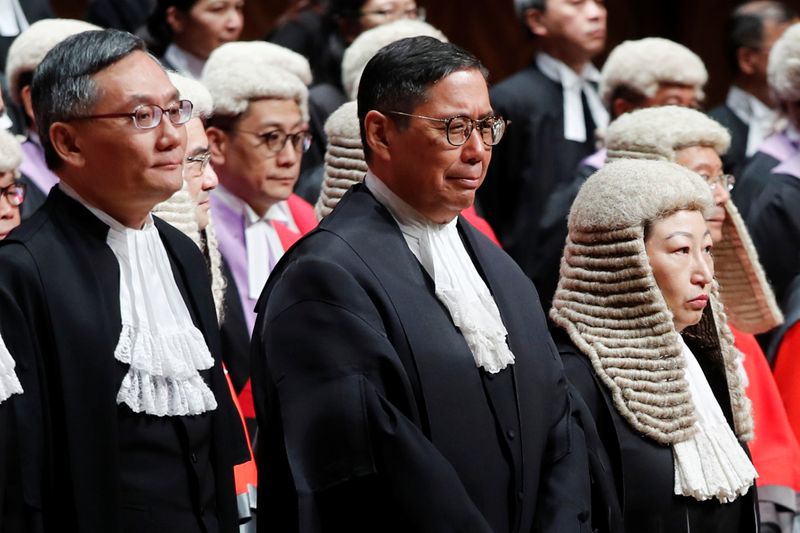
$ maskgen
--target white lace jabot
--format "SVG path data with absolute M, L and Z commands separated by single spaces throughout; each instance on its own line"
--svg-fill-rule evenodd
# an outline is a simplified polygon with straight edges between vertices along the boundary
M 484 281 L 479 275 L 462 242 L 456 226 L 457 218 L 448 223 L 442 225 L 431 222 L 392 192 L 377 176 L 368 171 L 364 183 L 382 205 L 388 209 L 399 226 L 410 249 L 434 282 L 436 296 L 444 305 L 449 312 L 454 324 L 458 327 L 465 339 L 477 366 L 492 374 L 499 372 L 514 362 L 514 356 L 506 343 L 507 331 L 502 321 L 495 301 Z
M 747 493 L 757 476 L 757 472 L 728 424 L 696 358 L 680 337 L 683 348 L 683 354 L 686 361 L 685 374 L 697 415 L 696 432 L 692 438 L 673 445 L 674 473 L 674 494 L 689 496 L 701 501 L 715 498 L 724 503 L 730 502 Z
M 150 216 L 142 229 L 137 230 L 126 227 L 105 213 L 87 204 L 70 188 L 62 183 L 61 188 L 69 196 L 79 201 L 110 228 L 106 241 L 118 260 L 120 271 L 120 291 L 119 298 L 122 329 L 114 354 L 117 360 L 130 366 L 117 394 L 117 403 L 126 405 L 135 412 L 159 416 L 173 416 L 194 415 L 214 410 L 217 404 L 213 393 L 198 372 L 212 367 L 214 362 L 201 332 L 194 324 L 176 283 L 165 247 Z
M 6 346 L 2 336 L 0 336 L 0 404 L 14 394 L 21 394 L 23 391 L 15 372 L 15 362 Z

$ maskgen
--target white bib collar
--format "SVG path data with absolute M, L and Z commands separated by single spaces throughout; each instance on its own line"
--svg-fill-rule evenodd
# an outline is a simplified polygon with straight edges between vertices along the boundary
M 150 215 L 142 229 L 137 230 L 126 227 L 104 212 L 88 204 L 69 186 L 63 183 L 60 186 L 64 193 L 82 204 L 109 228 L 106 242 L 118 260 L 120 272 L 120 289 L 119 300 L 122 329 L 114 354 L 115 358 L 129 367 L 117 395 L 117 403 L 126 405 L 134 412 L 160 416 L 179 416 L 200 414 L 215 409 L 217 404 L 213 393 L 198 372 L 211 368 L 214 362 L 200 330 L 195 326 L 176 283 L 165 247 Z
M 454 324 L 459 328 L 473 356 L 477 366 L 492 374 L 497 373 L 514 363 L 514 356 L 507 344 L 507 331 L 502 321 L 496 304 L 486 284 L 478 273 L 458 234 L 457 217 L 445 224 L 436 224 L 426 218 L 392 192 L 377 176 L 368 171 L 365 181 L 367 187 L 381 204 L 387 208 L 397 223 L 409 248 L 434 282 L 436 296 L 446 307 Z
M 561 84 L 563 97 L 564 135 L 566 139 L 578 142 L 585 142 L 593 132 L 587 132 L 581 95 L 585 95 L 589 110 L 596 128 L 604 131 L 609 121 L 609 115 L 600 98 L 594 85 L 600 81 L 601 77 L 600 73 L 591 63 L 587 64 L 580 75 L 562 62 L 545 53 L 541 52 L 536 55 L 535 61 L 537 66 L 542 73 L 550 79 Z
M 746 156 L 750 158 L 757 150 L 763 140 L 774 132 L 779 115 L 776 111 L 766 105 L 753 95 L 735 86 L 730 87 L 726 100 L 726 104 L 738 118 L 748 125 L 748 134 L 746 146 Z
M 684 372 L 689 388 L 697 417 L 696 431 L 692 437 L 673 445 L 674 474 L 674 494 L 688 496 L 701 501 L 715 498 L 724 503 L 730 502 L 745 494 L 753 484 L 758 474 L 729 426 L 697 360 L 678 334 L 686 364 Z

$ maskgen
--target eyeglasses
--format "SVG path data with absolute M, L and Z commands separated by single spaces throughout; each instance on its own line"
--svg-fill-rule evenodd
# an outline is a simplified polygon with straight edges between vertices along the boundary
M 719 186 L 726 187 L 727 191 L 731 191 L 734 186 L 736 181 L 735 176 L 728 174 L 722 174 L 712 177 L 703 174 L 699 174 L 709 185 L 713 189 Z
M 360 11 L 361 16 L 371 16 L 383 23 L 397 20 L 404 18 L 425 21 L 426 15 L 426 11 L 424 7 L 411 7 L 405 8 L 395 5 L 389 6 L 368 11 Z
M 14 207 L 20 207 L 24 201 L 26 190 L 26 184 L 15 182 L 7 186 L 0 188 L 0 196 L 5 197 L 9 204 Z
M 479 131 L 482 141 L 489 146 L 493 146 L 499 143 L 503 136 L 507 126 L 510 122 L 498 115 L 491 115 L 479 120 L 475 120 L 469 117 L 463 116 L 456 116 L 444 119 L 412 114 L 398 111 L 388 111 L 389 114 L 399 115 L 444 123 L 446 132 L 447 141 L 454 146 L 460 146 L 466 143 L 475 127 Z
M 198 175 L 202 174 L 208 166 L 211 156 L 210 152 L 207 151 L 200 154 L 186 157 L 186 168 L 192 167 L 191 168 L 197 176 Z
M 310 148 L 312 140 L 312 136 L 308 130 L 299 131 L 293 134 L 288 134 L 280 130 L 273 130 L 261 133 L 252 131 L 238 129 L 233 131 L 254 135 L 260 139 L 271 153 L 277 154 L 281 152 L 286 145 L 287 141 L 291 140 L 292 146 L 296 152 L 305 152 Z
M 116 113 L 93 115 L 82 117 L 78 117 L 72 120 L 82 120 L 129 117 L 133 119 L 134 126 L 139 129 L 151 129 L 156 127 L 161 123 L 162 117 L 166 114 L 173 125 L 180 125 L 184 124 L 190 120 L 192 115 L 193 105 L 191 101 L 187 100 L 180 100 L 166 109 L 154 104 L 144 104 L 137 106 L 131 113 Z

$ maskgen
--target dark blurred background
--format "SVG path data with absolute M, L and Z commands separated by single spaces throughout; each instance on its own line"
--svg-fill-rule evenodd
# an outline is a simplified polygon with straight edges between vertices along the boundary
M 734 0 L 607 0 L 609 34 L 606 51 L 626 39 L 636 39 L 649 36 L 660 36 L 680 42 L 699 54 L 705 62 L 710 75 L 706 103 L 709 108 L 724 99 L 729 81 L 729 70 L 723 55 L 723 38 L 726 18 L 733 8 L 740 3 Z M 501 80 L 525 65 L 531 59 L 532 47 L 514 16 L 512 0 L 416 0 L 427 9 L 427 21 L 442 30 L 451 41 L 474 52 L 491 70 L 493 82 Z M 264 37 L 292 0 L 247 0 L 245 7 L 245 27 L 242 39 L 256 39 Z M 83 18 L 89 0 L 50 0 L 54 11 L 61 17 Z M 800 0 L 785 0 L 788 4 L 800 12 Z M 597 59 L 598 66 L 602 64 L 604 56 Z

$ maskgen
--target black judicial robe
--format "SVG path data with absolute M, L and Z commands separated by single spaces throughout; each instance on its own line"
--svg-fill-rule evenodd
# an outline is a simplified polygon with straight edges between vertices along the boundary
M 17 373 L 25 393 L 12 401 L 20 456 L 22 508 L 14 510 L 21 516 L 21 531 L 139 532 L 144 531 L 237 531 L 237 517 L 232 468 L 245 450 L 241 428 L 219 361 L 219 339 L 212 297 L 202 254 L 195 244 L 176 229 L 157 219 L 156 224 L 171 261 L 175 278 L 194 321 L 203 334 L 217 363 L 201 374 L 217 397 L 218 409 L 198 416 L 160 417 L 136 413 L 116 403 L 116 395 L 127 368 L 113 356 L 121 329 L 119 305 L 119 271 L 117 259 L 106 244 L 107 226 L 55 186 L 43 207 L 0 244 L 0 329 L 17 366 Z
M 592 415 L 611 464 L 611 471 L 624 518 L 625 532 L 637 533 L 756 533 L 759 529 L 756 505 L 757 500 L 755 485 L 743 496 L 730 503 L 722 504 L 715 499 L 702 502 L 674 494 L 674 470 L 672 448 L 661 445 L 637 432 L 617 411 L 608 388 L 595 372 L 589 359 L 576 348 L 565 331 L 559 330 L 553 335 L 565 366 L 565 371 L 571 384 L 577 389 Z M 722 365 L 716 363 L 721 356 L 705 350 L 687 338 L 686 342 L 695 354 L 729 425 L 733 427 L 732 413 L 725 374 Z
M 431 281 L 406 244 L 395 221 L 362 184 L 354 186 L 319 227 L 294 245 L 274 268 L 259 302 L 253 341 L 252 379 L 260 432 L 257 454 L 259 465 L 259 531 L 472 532 L 589 531 L 590 513 L 588 466 L 582 428 L 575 422 L 564 375 L 533 286 L 511 259 L 461 218 L 459 232 L 497 303 L 517 362 L 494 376 L 477 368 L 466 342 L 435 295 Z
M 780 305 L 784 305 L 789 293 L 789 287 L 793 280 L 800 272 L 800 177 L 788 174 L 771 174 L 756 202 L 753 203 L 746 221 L 752 239 L 767 277 L 773 288 Z
M 490 94 L 494 110 L 512 122 L 501 142 L 495 146 L 485 181 L 478 193 L 482 213 L 495 231 L 503 247 L 529 277 L 534 277 L 539 250 L 536 245 L 538 227 L 542 213 L 550 195 L 560 183 L 571 181 L 580 162 L 595 151 L 594 128 L 588 110 L 584 107 L 587 124 L 587 142 L 581 143 L 564 139 L 564 124 L 562 85 L 546 77 L 534 64 L 493 87 Z
M 738 178 L 741 174 L 749 160 L 746 154 L 749 130 L 749 126 L 738 117 L 731 108 L 723 104 L 709 111 L 708 115 L 726 128 L 729 132 L 731 136 L 731 143 L 727 152 L 721 157 L 723 165 L 724 172 L 733 175 Z

